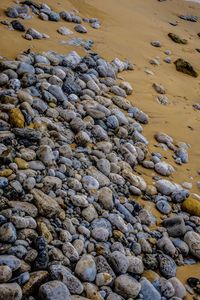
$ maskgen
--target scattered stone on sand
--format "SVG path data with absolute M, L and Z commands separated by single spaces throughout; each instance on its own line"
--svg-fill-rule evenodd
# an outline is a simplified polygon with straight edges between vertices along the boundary
M 171 39 L 173 41 L 176 43 L 181 44 L 187 44 L 188 42 L 186 39 L 182 38 L 176 34 L 172 33 L 169 33 L 168 35 Z
M 174 63 L 176 67 L 176 70 L 185 74 L 187 74 L 193 77 L 198 77 L 198 73 L 197 72 L 190 63 L 181 58 L 180 58 L 178 59 L 177 59 Z

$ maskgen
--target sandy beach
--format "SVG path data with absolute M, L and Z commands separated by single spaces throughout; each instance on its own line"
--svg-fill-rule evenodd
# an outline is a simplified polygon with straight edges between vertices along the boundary
M 122 60 L 130 60 L 134 65 L 134 71 L 126 71 L 118 75 L 133 86 L 133 94 L 127 97 L 131 103 L 149 115 L 149 124 L 143 126 L 143 133 L 149 142 L 149 152 L 158 152 L 162 154 L 166 162 L 174 166 L 175 172 L 169 176 L 170 180 L 179 184 L 186 182 L 192 185 L 190 193 L 199 195 L 200 189 L 197 184 L 200 180 L 199 172 L 200 168 L 200 111 L 194 108 L 194 104 L 200 103 L 200 77 L 195 78 L 177 71 L 173 62 L 180 57 L 190 62 L 195 69 L 200 73 L 200 53 L 195 50 L 200 47 L 200 39 L 198 35 L 200 31 L 200 1 L 169 0 L 165 1 L 149 0 L 65 0 L 55 1 L 48 0 L 44 1 L 56 12 L 64 10 L 76 10 L 81 17 L 98 18 L 101 22 L 101 28 L 97 30 L 90 27 L 86 38 L 94 40 L 93 51 L 99 54 L 104 58 L 109 61 L 116 57 Z M 23 24 L 51 36 L 45 40 L 35 40 L 29 41 L 22 38 L 22 33 L 9 29 L 4 25 L 0 23 L 0 56 L 9 59 L 14 59 L 19 53 L 29 49 L 34 52 L 41 52 L 51 50 L 64 54 L 74 50 L 81 55 L 85 55 L 86 51 L 79 47 L 62 44 L 62 40 L 66 41 L 69 37 L 62 36 L 57 33 L 58 26 L 66 26 L 66 22 L 46 22 L 34 16 L 29 20 L 23 20 Z M 163 132 L 172 137 L 176 146 L 182 141 L 188 145 L 189 162 L 178 166 L 173 157 L 173 151 L 160 148 L 153 136 L 158 132 Z M 200 263 L 178 267 L 177 276 L 185 284 L 188 277 L 200 277 Z M 160 104 L 157 99 L 157 93 L 151 86 L 156 82 L 165 87 L 169 103 L 165 105 Z M 137 173 L 142 175 L 146 182 L 151 185 L 155 183 L 154 179 L 157 174 L 154 170 L 136 166 Z M 9 0 L 0 0 L 0 21 L 8 19 L 3 12 L 8 6 L 12 6 L 13 2 Z M 169 31 L 189 41 L 186 45 L 174 43 L 168 36 Z M 178 18 L 180 14 L 194 15 L 199 18 L 198 22 L 191 22 Z M 144 205 L 160 220 L 160 214 L 153 205 L 149 205 L 147 201 L 141 200 Z M 167 63 L 163 60 L 169 55 L 164 54 L 166 50 L 170 50 L 172 63 Z M 79 33 L 75 32 L 71 23 L 67 23 L 67 27 L 74 32 L 73 36 L 80 37 Z M 151 45 L 151 41 L 160 41 L 163 46 L 158 48 Z M 159 65 L 153 65 L 148 62 L 153 59 L 159 60 Z M 184 299 L 198 299 L 188 294 Z M 177 26 L 173 26 L 169 23 L 177 21 Z

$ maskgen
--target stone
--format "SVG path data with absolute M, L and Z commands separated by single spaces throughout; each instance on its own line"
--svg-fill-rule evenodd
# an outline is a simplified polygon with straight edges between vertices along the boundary
M 168 214 L 170 213 L 172 209 L 169 203 L 165 200 L 161 200 L 157 202 L 156 203 L 156 207 L 160 212 L 164 214 Z
M 176 70 L 185 74 L 189 75 L 193 77 L 198 77 L 198 73 L 197 72 L 190 63 L 181 58 L 180 58 L 178 59 L 174 62 L 174 63 L 176 67 Z
M 52 279 L 61 281 L 66 285 L 69 290 L 71 294 L 82 294 L 83 290 L 83 286 L 79 279 L 72 274 L 65 266 L 59 265 L 52 265 L 50 268 L 50 274 Z
M 152 46 L 157 47 L 161 47 L 162 46 L 160 41 L 152 41 L 151 44 Z
M 187 292 L 186 291 L 185 287 L 184 286 L 180 281 L 178 278 L 174 277 L 172 278 L 170 278 L 169 281 L 172 285 L 174 288 L 175 292 L 174 296 L 178 297 L 182 299 L 184 299 L 184 296 L 185 298 Z
M 98 190 L 99 188 L 99 182 L 93 177 L 89 175 L 87 177 L 87 175 L 83 177 L 82 180 L 83 187 L 88 191 L 93 190 Z
M 33 294 L 37 292 L 38 292 L 39 287 L 45 282 L 48 280 L 48 272 L 46 271 L 37 271 L 30 273 L 30 277 L 29 281 L 24 284 L 22 288 L 23 296 L 28 296 Z
M 36 206 L 31 203 L 18 201 L 9 201 L 9 206 L 12 208 L 14 208 L 27 214 L 32 217 L 36 217 L 38 213 L 38 210 Z
M 108 273 L 104 273 L 106 272 L 102 273 L 98 273 L 96 277 L 96 284 L 98 287 L 110 285 L 111 284 L 113 280 L 112 276 Z
M 172 174 L 175 170 L 174 169 L 170 164 L 163 162 L 159 162 L 155 164 L 155 171 L 159 174 L 164 176 L 168 176 Z
M 11 279 L 12 275 L 12 270 L 9 266 L 5 265 L 1 265 L 0 268 L 0 283 L 5 283 Z
M 46 165 L 51 165 L 53 162 L 54 161 L 54 157 L 51 147 L 47 145 L 41 145 L 38 150 L 37 153 L 38 158 Z
M 16 241 L 17 237 L 17 233 L 15 228 L 13 224 L 11 223 L 4 223 L 6 224 L 1 225 L 0 230 L 0 241 L 3 242 L 10 243 L 14 243 Z
M 134 274 L 142 274 L 144 270 L 144 266 L 142 260 L 138 257 L 133 256 L 129 256 L 128 258 L 129 264 L 128 268 L 128 272 Z
M 185 39 L 180 37 L 176 34 L 172 33 L 169 33 L 168 35 L 171 39 L 173 41 L 176 43 L 181 44 L 186 44 L 189 42 Z
M 41 299 L 48 300 L 52 300 L 56 299 L 61 300 L 69 300 L 71 299 L 69 290 L 68 289 L 65 284 L 60 281 L 56 280 L 52 281 L 50 281 L 40 286 L 39 291 L 39 296 Z
M 161 277 L 159 281 L 160 281 L 160 288 L 161 292 L 164 297 L 169 298 L 173 297 L 175 293 L 175 290 L 173 286 L 170 281 L 170 279 L 168 280 L 164 278 Z
M 168 234 L 173 237 L 177 237 L 182 236 L 185 234 L 186 230 L 185 223 L 183 218 L 178 216 L 174 216 L 176 217 L 171 217 L 164 220 L 163 222 L 163 226 L 167 228 Z
M 179 18 L 180 18 L 187 21 L 193 22 L 197 22 L 198 21 L 198 17 L 193 15 L 180 15 Z
M 157 93 L 161 94 L 165 94 L 166 93 L 165 89 L 162 85 L 155 83 L 153 83 L 152 87 L 154 88 Z
M 34 39 L 42 39 L 43 37 L 43 35 L 38 31 L 33 28 L 29 28 L 26 32 L 26 35 L 30 36 Z
M 96 266 L 92 256 L 90 255 L 85 255 L 81 257 L 81 258 L 76 265 L 75 270 L 75 274 L 83 281 L 91 282 L 95 280 L 97 271 L 96 268 Z
M 182 204 L 182 209 L 187 212 L 191 215 L 200 217 L 200 201 L 196 199 L 192 198 L 189 198 L 185 200 Z
M 143 277 L 140 281 L 141 287 L 140 293 L 142 294 L 145 300 L 153 300 L 151 299 L 157 300 L 161 300 L 161 296 L 157 290 L 150 281 Z
M 73 32 L 69 29 L 65 27 L 62 27 L 58 28 L 57 32 L 61 34 L 62 35 L 66 35 L 64 36 L 72 34 Z
M 200 235 L 197 233 L 193 231 L 189 231 L 185 234 L 184 239 L 184 240 L 188 246 L 191 254 L 195 256 L 198 259 L 200 259 Z
M 11 23 L 13 28 L 18 31 L 23 32 L 25 32 L 25 28 L 23 24 L 17 20 L 13 20 Z
M 21 300 L 22 298 L 22 291 L 20 287 L 17 283 L 3 283 L 1 284 L 0 285 L 0 299 L 3 300 L 7 299 L 12 300 Z
M 113 251 L 109 257 L 109 262 L 111 266 L 115 273 L 116 274 L 125 274 L 127 272 L 129 264 L 129 262 L 127 258 L 124 254 L 119 251 Z
M 44 194 L 42 191 L 35 188 L 31 191 L 31 192 L 34 198 L 36 207 L 37 207 L 40 214 L 46 217 L 50 217 L 54 216 L 59 213 L 61 209 L 57 201 L 49 196 Z
M 10 110 L 10 115 L 9 113 L 10 119 L 10 124 L 14 127 L 23 128 L 25 124 L 25 120 L 23 115 L 20 109 L 18 108 L 14 108 Z
M 0 177 L 0 188 L 3 189 L 8 186 L 8 179 L 5 177 Z
M 14 161 L 17 165 L 19 169 L 22 169 L 23 170 L 28 168 L 29 166 L 27 162 L 23 159 L 18 157 L 16 157 Z
M 13 271 L 15 271 L 20 268 L 21 264 L 21 260 L 20 260 L 14 256 L 12 255 L 0 255 L 0 266 L 7 266 Z
M 159 256 L 158 254 L 159 268 L 159 269 L 162 275 L 167 279 L 171 278 L 172 277 L 176 277 L 176 264 L 173 259 L 169 256 L 164 254 L 160 254 Z
M 86 27 L 80 24 L 79 24 L 75 26 L 74 29 L 76 31 L 80 33 L 87 33 L 87 31 Z
M 167 196 L 174 192 L 177 188 L 176 185 L 167 180 L 163 179 L 156 181 L 156 187 L 160 193 Z
M 130 276 L 125 274 L 124 274 L 117 277 L 114 282 L 115 290 L 115 292 L 123 297 L 135 299 L 138 295 L 141 289 L 141 285 L 140 284 L 137 280 Z
M 100 189 L 98 195 L 98 200 L 103 207 L 108 210 L 111 210 L 112 209 L 114 205 L 113 198 L 112 190 L 111 189 L 107 187 L 104 187 Z

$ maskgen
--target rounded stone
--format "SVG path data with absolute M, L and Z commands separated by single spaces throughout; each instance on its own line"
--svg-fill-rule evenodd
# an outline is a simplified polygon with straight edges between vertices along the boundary
M 97 271 L 96 268 L 96 266 L 92 256 L 90 255 L 84 255 L 78 262 L 76 265 L 75 270 L 75 274 L 83 281 L 91 282 L 95 280 Z
M 65 284 L 60 281 L 54 280 L 55 281 L 50 281 L 40 286 L 39 291 L 39 295 L 40 299 L 45 300 L 55 300 L 53 299 L 62 300 L 71 300 L 71 297 L 68 289 Z
M 137 297 L 141 289 L 141 285 L 140 284 L 137 280 L 130 276 L 123 274 L 125 275 L 121 275 L 116 278 L 114 284 L 115 288 L 115 292 L 123 297 L 128 298 L 133 298 L 133 299 Z
M 10 267 L 6 265 L 5 266 L 3 265 L 1 266 L 0 267 L 0 283 L 4 283 L 10 280 L 12 276 L 12 271 Z

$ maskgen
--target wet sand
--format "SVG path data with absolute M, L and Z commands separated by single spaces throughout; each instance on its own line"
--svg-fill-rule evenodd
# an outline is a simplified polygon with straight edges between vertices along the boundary
M 122 74 L 123 78 L 130 82 L 134 88 L 134 92 L 130 99 L 134 104 L 150 116 L 150 123 L 144 127 L 144 134 L 150 142 L 149 148 L 151 152 L 156 151 L 163 153 L 167 160 L 175 167 L 176 171 L 171 178 L 175 182 L 180 183 L 187 181 L 193 184 L 192 192 L 199 193 L 196 183 L 200 178 L 197 172 L 200 168 L 199 158 L 200 154 L 200 111 L 195 111 L 192 106 L 195 103 L 200 103 L 200 77 L 194 78 L 176 71 L 174 64 L 166 64 L 163 60 L 166 56 L 163 52 L 168 49 L 172 51 L 172 62 L 181 57 L 190 62 L 200 73 L 200 54 L 194 49 L 200 47 L 200 39 L 197 35 L 200 30 L 199 21 L 195 23 L 185 21 L 178 18 L 179 14 L 186 14 L 197 15 L 200 19 L 200 5 L 194 2 L 178 0 L 169 0 L 162 2 L 155 0 L 61 0 L 44 0 L 56 11 L 75 9 L 79 11 L 81 16 L 88 17 L 98 17 L 102 23 L 101 29 L 97 30 L 88 27 L 88 34 L 82 38 L 95 40 L 94 50 L 107 59 L 118 58 L 131 60 L 135 65 L 135 71 Z M 34 51 L 40 51 L 54 50 L 62 53 L 66 53 L 73 49 L 82 54 L 85 52 L 76 46 L 61 45 L 60 41 L 72 38 L 59 35 L 56 31 L 61 25 L 73 30 L 73 24 L 64 22 L 46 22 L 34 17 L 33 19 L 23 21 L 25 26 L 32 27 L 51 36 L 49 40 L 27 41 L 21 37 L 21 33 L 14 31 L 9 31 L 4 25 L 0 24 L 0 55 L 12 59 L 16 54 L 29 48 Z M 155 147 L 156 142 L 153 137 L 157 131 L 162 131 L 173 137 L 176 142 L 185 142 L 190 145 L 189 156 L 189 163 L 181 166 L 175 164 L 170 150 L 165 151 Z M 162 84 L 167 90 L 166 96 L 172 101 L 169 105 L 165 106 L 159 104 L 156 99 L 156 94 L 152 87 L 153 82 Z M 200 276 L 200 263 L 199 265 L 178 268 L 178 276 L 184 281 L 190 276 Z M 188 45 L 175 44 L 167 36 L 169 32 L 175 33 L 188 40 Z M 6 20 L 3 10 L 14 2 L 8 0 L 0 0 L 0 20 Z M 152 177 L 156 174 L 150 170 L 142 169 L 144 176 L 148 183 L 152 183 Z M 153 66 L 149 64 L 149 60 L 156 57 L 160 57 L 161 66 Z M 161 40 L 162 48 L 154 48 L 149 43 L 154 40 Z M 155 75 L 147 75 L 144 71 L 145 67 L 152 71 Z M 178 26 L 174 27 L 169 24 L 169 21 L 178 21 Z M 73 33 L 77 37 L 83 37 L 79 33 Z M 140 166 L 137 171 L 142 171 Z

